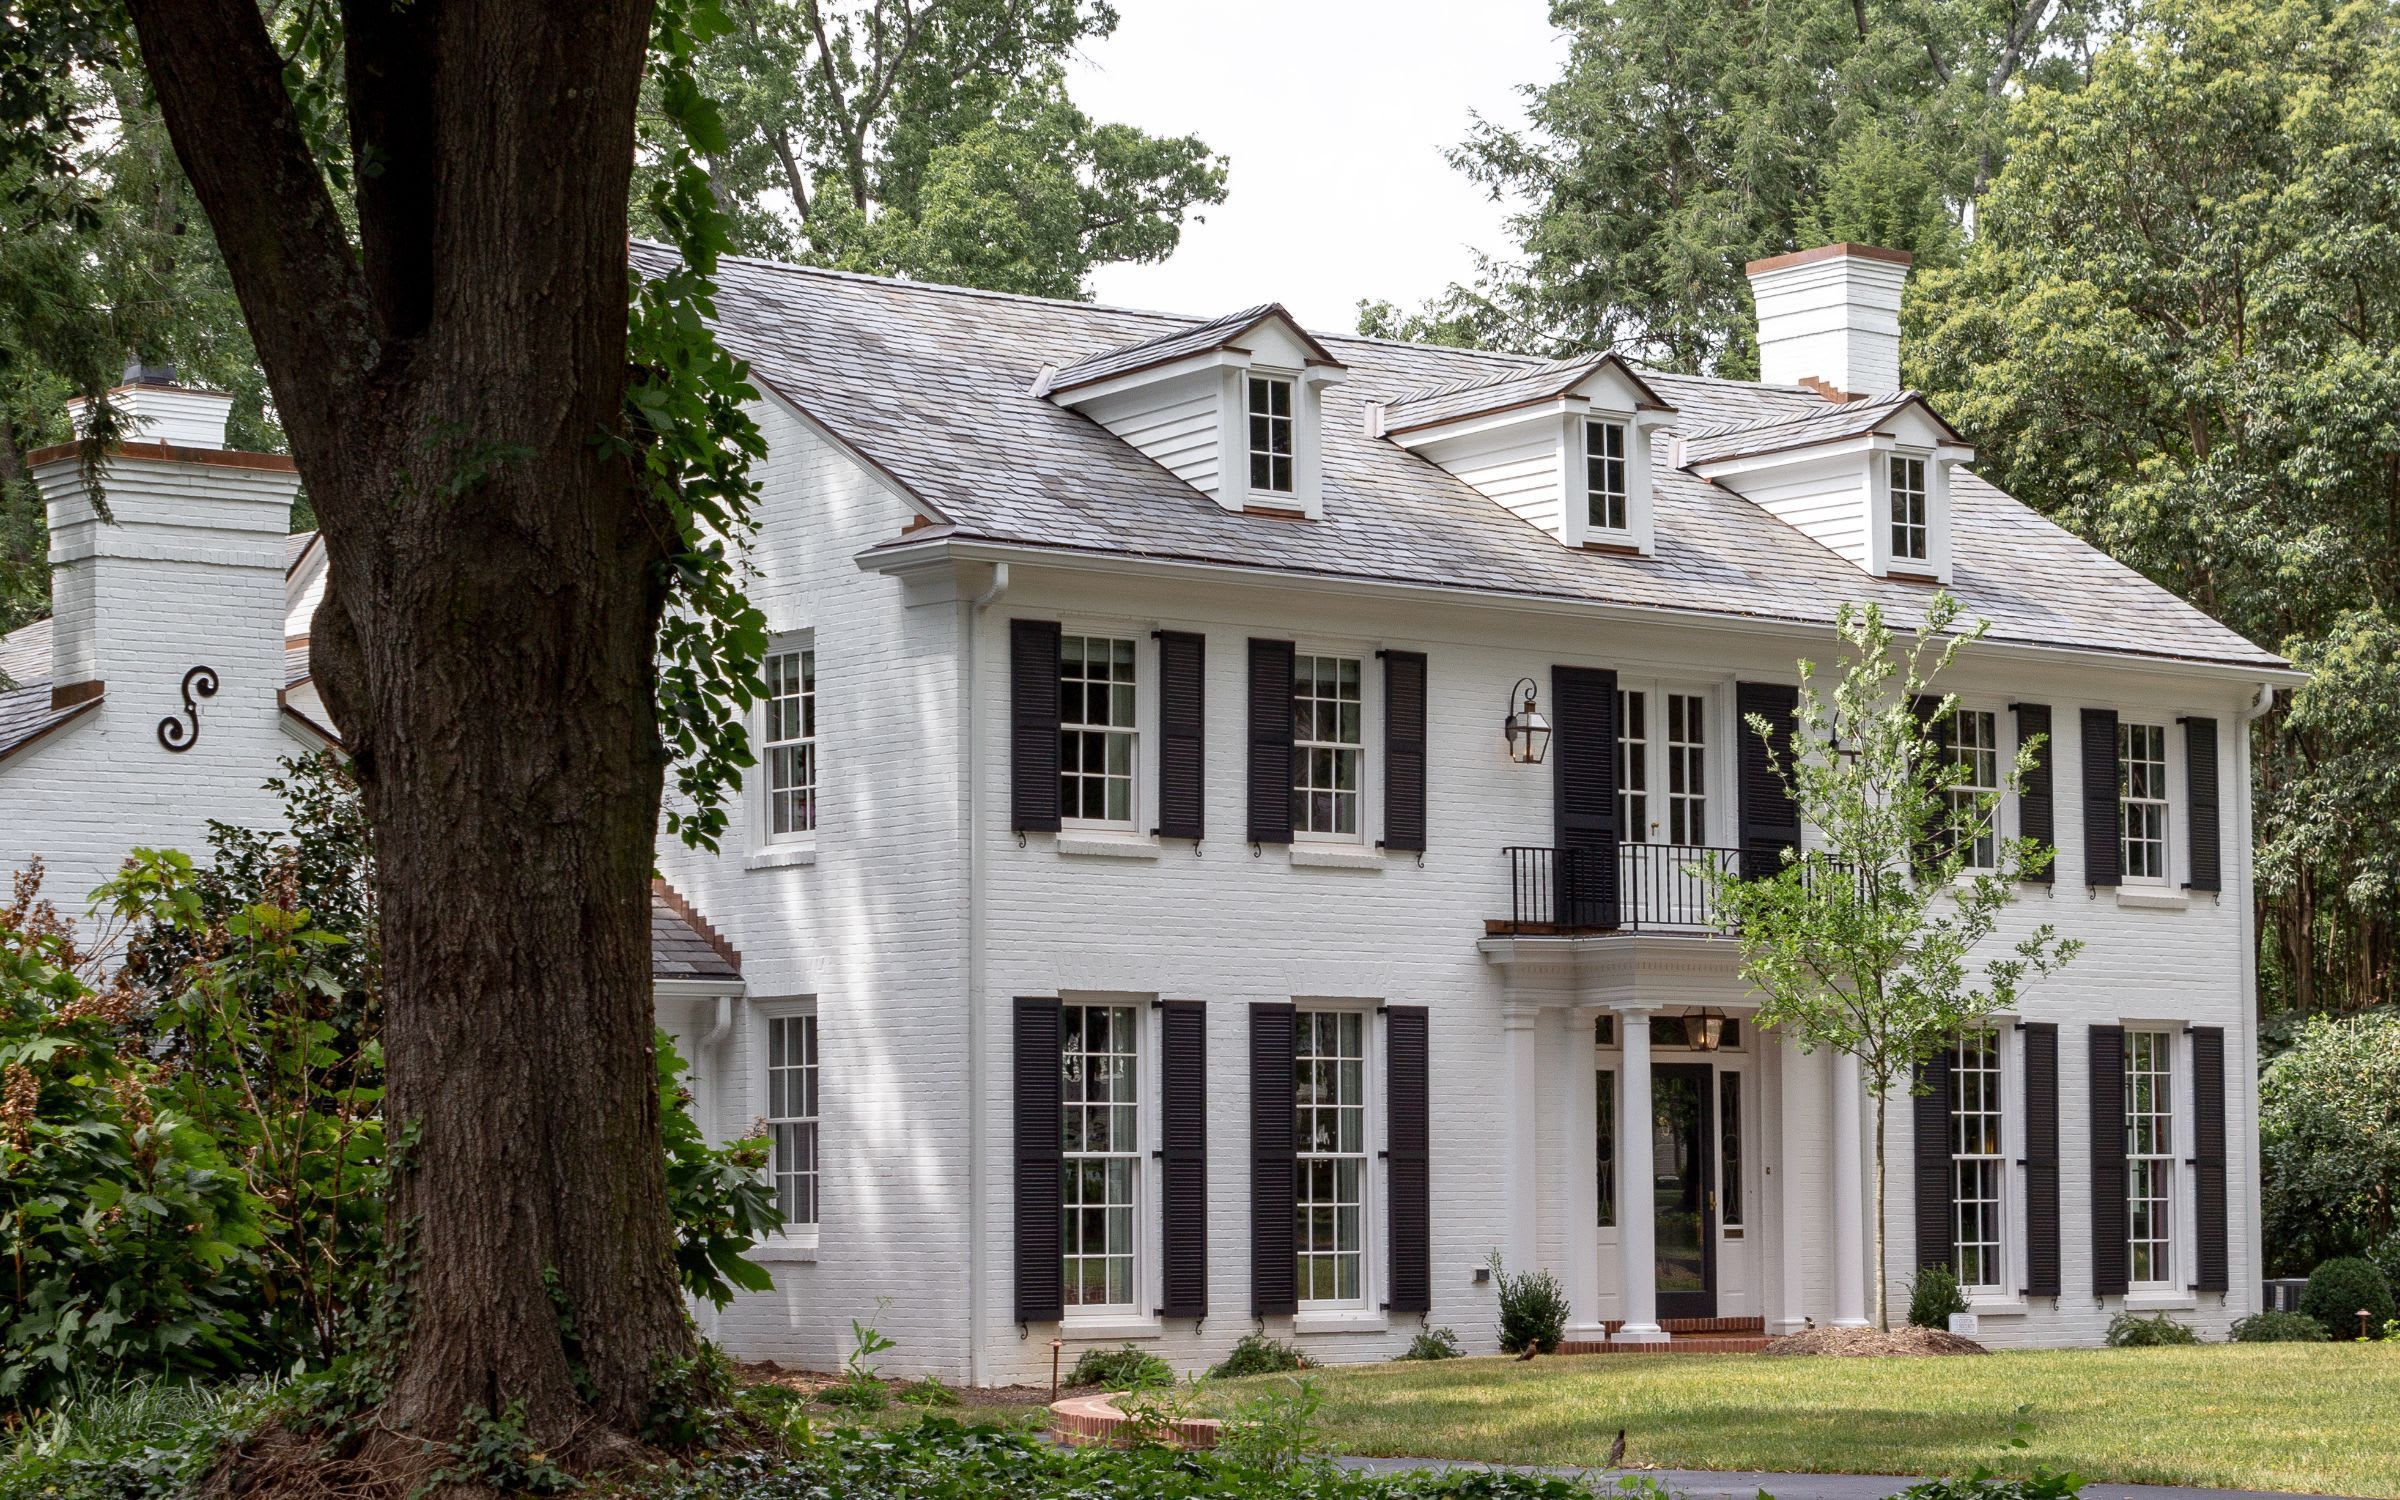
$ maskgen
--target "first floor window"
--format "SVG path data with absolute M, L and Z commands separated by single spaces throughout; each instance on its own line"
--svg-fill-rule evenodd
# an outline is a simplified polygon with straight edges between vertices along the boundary
M 1952 765 L 1960 768 L 1961 778 L 1947 793 L 1955 817 L 1965 820 L 1977 817 L 1988 804 L 1993 815 L 1983 823 L 1966 848 L 1966 866 L 1977 870 L 1997 868 L 1997 799 L 1999 787 L 1996 717 L 1992 712 L 1960 709 L 1953 713 L 1947 727 L 1947 755 Z
M 1063 636 L 1060 657 L 1060 745 L 1061 813 L 1068 819 L 1127 824 L 1133 820 L 1136 753 L 1136 673 L 1134 640 L 1120 638 Z
M 1300 655 L 1296 656 L 1292 697 L 1294 724 L 1294 783 L 1291 814 L 1295 833 L 1356 838 L 1361 832 L 1361 785 L 1363 777 L 1362 664 L 1358 658 Z
M 1895 560 L 1925 561 L 1929 554 L 1929 531 L 1927 507 L 1926 463 L 1924 459 L 1891 456 L 1888 469 L 1891 515 L 1891 553 Z
M 1365 1017 L 1357 1011 L 1298 1012 L 1296 1019 L 1295 1069 L 1298 1187 L 1296 1210 L 1298 1295 L 1305 1302 L 1354 1302 L 1363 1297 L 1365 1200 L 1367 1179 Z
M 1612 1069 L 1596 1070 L 1596 1098 L 1597 1110 L 1595 1146 L 1597 1170 L 1598 1210 L 1597 1223 L 1603 1230 L 1616 1227 L 1616 1183 L 1615 1160 L 1616 1110 L 1616 1075 Z
M 1621 422 L 1589 419 L 1586 423 L 1586 477 L 1588 525 L 1597 529 L 1624 531 L 1628 526 L 1627 427 Z
M 2124 1041 L 2130 1267 L 2133 1284 L 2163 1285 L 2173 1281 L 2172 1246 L 2174 1149 L 2171 1037 L 2163 1031 L 2127 1031 Z
M 1251 490 L 1281 494 L 1294 492 L 1294 383 L 1290 378 L 1252 375 L 1247 380 L 1248 451 Z
M 1140 1163 L 1136 1057 L 1136 1009 L 1122 1004 L 1062 1007 L 1062 1236 L 1065 1301 L 1068 1306 L 1127 1307 L 1134 1305 L 1136 1190 Z
M 814 832 L 817 822 L 817 780 L 814 663 L 814 649 L 776 651 L 766 658 L 764 674 L 766 688 L 763 745 L 768 787 L 768 833 L 771 838 L 784 838 Z
M 1960 1037 L 1951 1057 L 1952 1117 L 1952 1151 L 1955 1270 L 1961 1288 L 1994 1292 L 2002 1287 L 2003 1117 L 2001 1066 L 1996 1032 L 1978 1027 Z
M 767 1107 L 765 1118 L 770 1140 L 770 1167 L 779 1213 L 786 1227 L 813 1227 L 819 1222 L 819 1064 L 816 1015 L 794 1014 L 767 1018 Z
M 2165 728 L 2161 724 L 2120 723 L 2118 732 L 2119 742 L 2122 876 L 2126 881 L 2163 882 L 2167 879 L 2167 838 L 2168 806 Z

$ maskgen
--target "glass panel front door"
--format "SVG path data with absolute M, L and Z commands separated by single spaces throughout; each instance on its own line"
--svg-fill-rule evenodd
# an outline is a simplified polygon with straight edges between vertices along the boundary
M 1705 1065 L 1660 1065 L 1653 1069 L 1653 1143 L 1657 1308 L 1660 1317 L 1703 1318 L 1716 1315 L 1715 1266 L 1716 1243 L 1712 1115 L 1713 1068 Z

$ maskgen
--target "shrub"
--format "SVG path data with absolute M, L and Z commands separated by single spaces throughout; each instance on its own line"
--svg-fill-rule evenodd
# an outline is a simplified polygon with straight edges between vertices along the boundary
M 928 1374 L 918 1381 L 907 1386 L 897 1393 L 896 1399 L 901 1403 L 930 1410 L 953 1408 L 961 1405 L 961 1397 L 941 1381 L 938 1375 Z
M 2003 1477 L 1981 1467 L 1964 1478 L 1950 1477 L 1925 1480 L 1900 1492 L 1897 1500 L 2073 1500 L 2081 1494 L 2083 1480 L 2077 1475 L 2038 1468 L 2028 1477 Z
M 1068 1377 L 1068 1384 L 1101 1386 L 1113 1391 L 1138 1390 L 1173 1385 L 1175 1377 L 1173 1370 L 1165 1361 L 1130 1344 L 1114 1349 L 1092 1348 L 1083 1350 Z
M 2315 1016 L 2298 1027 L 2291 1046 L 2264 1067 L 2259 1086 L 2264 1235 L 2279 1269 L 2295 1271 L 2330 1257 L 2368 1252 L 2400 1231 L 2387 1185 L 2400 1177 L 2400 1011 L 2384 1010 L 2342 1017 Z M 2344 1309 L 2344 1324 L 2326 1323 L 2338 1338 L 2346 1327 L 2355 1334 L 2358 1302 Z
M 2393 1293 L 2381 1270 L 2364 1257 L 2340 1257 L 2320 1263 L 2310 1275 L 2301 1298 L 2301 1311 L 2316 1320 L 2334 1340 L 2353 1340 L 2359 1336 L 2360 1315 L 2363 1310 L 2372 1336 L 2378 1336 L 2383 1325 L 2395 1316 Z
M 39 1496 L 46 1500 L 141 1500 L 197 1493 L 225 1443 L 253 1427 L 263 1416 L 273 1391 L 263 1384 L 213 1385 L 165 1381 L 139 1381 L 107 1386 L 67 1387 L 51 1409 L 30 1421 L 0 1453 L 0 1496 Z
M 2303 1313 L 2269 1310 L 2250 1315 L 2236 1322 L 2229 1331 L 2233 1342 L 2325 1342 L 2328 1336 L 2323 1326 L 2315 1319 Z
M 1968 1304 L 1960 1289 L 1955 1275 L 1948 1266 L 1929 1265 L 1919 1269 L 1912 1282 L 1908 1319 L 1911 1325 L 1936 1329 L 1947 1329 L 1949 1316 L 1969 1311 Z
M 1570 1304 L 1557 1278 L 1547 1270 L 1509 1274 L 1496 1251 L 1490 1261 L 1498 1294 L 1500 1315 L 1499 1344 L 1504 1353 L 1519 1353 L 1529 1348 L 1542 1353 L 1554 1353 L 1562 1342 Z
M 1405 1360 L 1436 1361 L 1463 1357 L 1463 1348 L 1457 1335 L 1448 1327 L 1419 1332 L 1408 1351 L 1401 1357 Z
M 2121 1311 L 2108 1325 L 2105 1340 L 2108 1346 L 2122 1348 L 2194 1345 L 2200 1342 L 2197 1334 L 2188 1326 L 2171 1320 L 2163 1313 L 2147 1316 Z
M 1297 1371 L 1311 1367 L 1303 1351 L 1258 1332 L 1242 1336 L 1223 1361 L 1209 1372 L 1215 1378 L 1235 1378 L 1261 1374 Z
M 1269 1389 L 1240 1404 L 1223 1423 L 1218 1446 L 1226 1461 L 1276 1477 L 1290 1474 L 1306 1463 L 1323 1438 L 1317 1420 L 1324 1398 L 1312 1380 L 1297 1377 L 1288 1383 L 1288 1389 Z
M 773 1281 L 766 1269 L 744 1258 L 744 1252 L 782 1227 L 781 1215 L 766 1176 L 769 1146 L 763 1134 L 712 1147 L 690 1113 L 692 1097 L 680 1080 L 687 1067 L 666 1031 L 657 1029 L 654 1042 L 668 1206 L 676 1231 L 675 1263 L 685 1291 L 722 1308 L 738 1290 L 771 1291 Z

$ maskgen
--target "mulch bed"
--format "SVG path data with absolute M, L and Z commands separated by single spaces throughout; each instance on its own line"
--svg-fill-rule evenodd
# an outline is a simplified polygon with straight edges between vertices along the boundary
M 1767 1355 L 1818 1355 L 1844 1357 L 1915 1357 L 1989 1354 L 1989 1350 L 1975 1341 L 1941 1330 L 1909 1325 L 1884 1333 L 1871 1328 L 1813 1328 L 1767 1341 L 1762 1352 Z
M 792 1390 L 813 1402 L 821 1391 L 843 1382 L 845 1377 L 835 1373 L 788 1369 L 771 1360 L 736 1363 L 735 1370 L 742 1383 L 751 1385 L 770 1384 Z M 953 1387 L 969 1404 L 979 1407 L 1014 1406 L 1045 1406 L 1053 1399 L 1048 1386 L 1010 1386 L 964 1389 Z M 1091 1393 L 1099 1387 L 1060 1387 L 1059 1397 Z M 916 1382 L 910 1380 L 888 1379 L 884 1382 L 895 1394 Z

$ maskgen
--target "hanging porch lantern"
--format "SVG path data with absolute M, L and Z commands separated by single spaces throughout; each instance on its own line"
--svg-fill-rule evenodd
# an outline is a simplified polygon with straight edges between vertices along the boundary
M 1688 1044 L 1694 1051 L 1715 1052 L 1721 1048 L 1726 1017 L 1723 1012 L 1712 1007 L 1702 1007 L 1696 1011 L 1687 1011 L 1684 1016 Z

